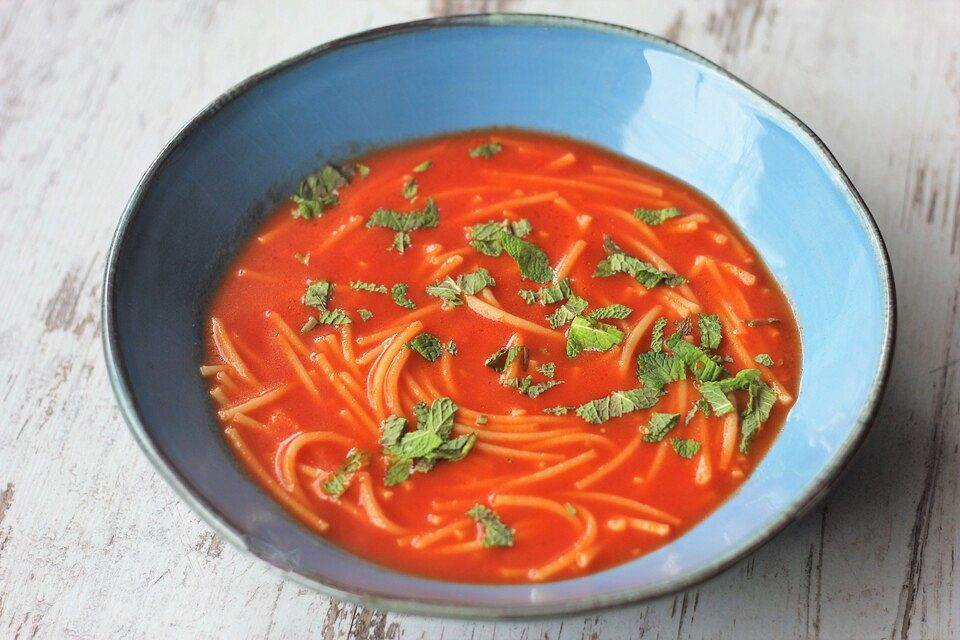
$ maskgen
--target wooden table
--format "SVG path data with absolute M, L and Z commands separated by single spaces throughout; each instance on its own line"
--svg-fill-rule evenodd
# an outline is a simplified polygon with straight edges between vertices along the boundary
M 419 0 L 164 3 L 4 0 L 0 4 L 0 364 L 0 637 L 122 637 L 579 638 L 960 637 L 960 418 L 960 316 L 960 2 L 645 1 Z M 703 585 L 675 597 L 595 615 L 525 623 L 471 623 L 388 614 L 335 602 L 281 579 L 259 562 L 226 546 L 167 487 L 139 452 L 119 415 L 105 377 L 99 326 L 100 287 L 105 253 L 121 208 L 150 160 L 186 120 L 217 95 L 252 72 L 328 39 L 376 26 L 439 14 L 479 10 L 551 12 L 618 22 L 669 37 L 713 59 L 779 101 L 809 124 L 835 153 L 877 218 L 892 255 L 899 293 L 900 332 L 894 370 L 877 422 L 861 454 L 829 499 L 753 556 Z

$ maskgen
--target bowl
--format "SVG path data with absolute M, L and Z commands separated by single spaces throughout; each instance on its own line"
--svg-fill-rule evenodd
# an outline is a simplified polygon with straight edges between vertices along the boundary
M 517 617 L 569 613 L 662 596 L 706 579 L 755 550 L 824 495 L 859 446 L 872 419 L 889 370 L 895 327 L 894 289 L 889 261 L 874 219 L 830 153 L 808 128 L 784 109 L 712 63 L 663 39 L 617 26 L 549 16 L 487 15 L 419 21 L 370 31 L 325 44 L 251 77 L 213 102 L 179 132 L 148 169 L 124 210 L 109 254 L 103 297 L 104 344 L 112 386 L 133 435 L 159 473 L 224 540 L 265 560 L 295 581 L 337 598 L 397 611 L 464 617 Z M 587 576 L 545 584 L 497 586 L 446 582 L 399 573 L 364 560 L 330 544 L 297 523 L 242 470 L 225 444 L 198 370 L 204 306 L 231 256 L 266 213 L 293 189 L 300 178 L 329 159 L 344 159 L 371 148 L 444 132 L 499 125 L 535 129 L 584 139 L 656 167 L 696 187 L 719 204 L 743 230 L 783 286 L 797 313 L 805 353 L 800 394 L 780 436 L 749 480 L 713 513 L 674 542 L 625 564 Z

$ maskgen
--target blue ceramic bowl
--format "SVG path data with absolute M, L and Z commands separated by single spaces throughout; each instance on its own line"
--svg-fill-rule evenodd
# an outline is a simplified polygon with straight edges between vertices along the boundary
M 118 402 L 138 442 L 163 477 L 227 541 L 267 561 L 297 581 L 339 598 L 394 610 L 469 617 L 527 616 L 573 612 L 663 595 L 705 579 L 754 550 L 823 496 L 863 439 L 886 378 L 894 339 L 894 293 L 889 261 L 873 218 L 837 163 L 810 130 L 782 108 L 710 62 L 665 40 L 620 27 L 555 17 L 492 15 L 423 21 L 371 31 L 324 45 L 248 79 L 205 109 L 176 136 L 148 170 L 123 213 L 108 260 L 103 312 L 106 357 Z M 751 478 L 720 508 L 678 540 L 647 556 L 590 576 L 539 585 L 489 586 L 443 582 L 398 573 L 355 557 L 301 527 L 239 468 L 225 445 L 197 369 L 201 355 L 201 318 L 206 300 L 232 254 L 266 212 L 308 172 L 328 159 L 347 157 L 371 148 L 438 133 L 498 125 L 525 127 L 585 139 L 668 172 L 702 191 L 728 212 L 757 248 L 793 302 L 803 335 L 804 363 L 801 391 L 783 432 Z

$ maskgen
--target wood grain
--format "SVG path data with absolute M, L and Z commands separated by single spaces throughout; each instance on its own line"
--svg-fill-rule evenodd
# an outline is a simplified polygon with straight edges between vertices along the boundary
M 391 0 L 265 3 L 251 1 L 162 3 L 5 0 L 0 9 L 0 380 L 0 637 L 288 637 L 353 638 L 825 638 L 960 638 L 960 572 L 955 561 L 960 539 L 960 315 L 960 2 L 951 1 L 802 2 L 752 0 L 659 2 L 564 0 Z M 102 363 L 97 305 L 104 257 L 117 217 L 145 166 L 180 125 L 219 93 L 252 72 L 322 41 L 367 28 L 432 15 L 495 10 L 561 13 L 618 22 L 667 36 L 724 65 L 786 106 L 817 131 L 845 167 L 877 218 L 893 257 L 899 294 L 900 334 L 890 388 L 863 452 L 828 500 L 753 556 L 701 586 L 671 598 L 590 616 L 515 623 L 468 623 L 380 613 L 327 599 L 293 585 L 223 543 L 172 494 L 136 449 L 115 408 Z

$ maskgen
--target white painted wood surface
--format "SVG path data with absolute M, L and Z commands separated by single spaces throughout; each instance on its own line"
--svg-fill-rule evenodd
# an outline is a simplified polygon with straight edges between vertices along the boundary
M 578 638 L 770 638 L 960 638 L 960 569 L 955 562 L 960 538 L 960 348 L 960 2 L 709 0 L 702 2 L 397 0 L 178 2 L 3 0 L 0 4 L 0 388 L 0 637 L 67 637 Z M 278 578 L 260 563 L 224 545 L 162 482 L 137 449 L 116 410 L 102 365 L 98 313 L 103 260 L 117 217 L 143 170 L 180 125 L 220 92 L 251 73 L 318 43 L 370 27 L 438 14 L 479 10 L 506 10 L 568 14 L 618 22 L 672 38 L 720 63 L 781 102 L 809 124 L 834 151 L 876 216 L 892 252 L 899 293 L 900 330 L 893 376 L 879 418 L 861 455 L 828 500 L 753 556 L 718 577 L 676 597 L 595 615 L 525 623 L 471 623 L 386 614 L 331 601 Z

